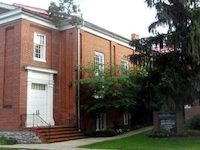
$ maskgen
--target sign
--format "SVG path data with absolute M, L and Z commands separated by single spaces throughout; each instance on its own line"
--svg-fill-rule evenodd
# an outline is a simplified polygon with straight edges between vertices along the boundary
M 159 126 L 159 130 L 162 131 L 164 130 L 165 131 L 176 133 L 177 131 L 176 127 L 177 125 L 176 113 L 158 113 L 158 120 Z

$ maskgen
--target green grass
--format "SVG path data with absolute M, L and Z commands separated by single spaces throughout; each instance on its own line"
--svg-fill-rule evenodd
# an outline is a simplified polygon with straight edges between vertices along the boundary
M 20 148 L 19 149 L 13 148 L 0 148 L 0 150 L 34 150 L 32 149 Z
M 143 133 L 120 139 L 112 140 L 103 142 L 95 143 L 90 145 L 82 146 L 82 148 L 99 149 L 111 149 L 130 150 L 200 150 L 200 137 L 190 137 L 192 136 L 186 137 L 182 137 L 162 138 L 150 138 L 146 136 L 148 132 L 143 132 Z

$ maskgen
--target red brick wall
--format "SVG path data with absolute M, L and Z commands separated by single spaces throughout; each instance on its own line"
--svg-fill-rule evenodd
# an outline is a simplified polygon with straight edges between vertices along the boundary
M 62 32 L 48 28 L 26 20 L 18 20 L 18 21 L 0 26 L 0 95 L 0 130 L 16 130 L 21 128 L 21 121 L 20 119 L 21 115 L 26 114 L 27 94 L 27 71 L 25 70 L 25 66 L 31 66 L 43 68 L 54 69 L 58 71 L 58 75 L 54 75 L 55 86 L 54 84 L 54 117 L 56 124 L 67 124 L 70 117 L 74 117 L 76 113 L 76 95 L 74 82 L 76 78 L 76 67 L 77 33 L 76 29 L 72 29 Z M 47 38 L 46 57 L 46 62 L 33 61 L 33 38 L 34 32 L 39 32 L 45 34 Z M 8 108 L 4 108 L 5 105 Z
M 81 40 L 82 38 L 81 45 L 81 61 L 83 66 L 85 66 L 93 64 L 94 62 L 95 51 L 100 52 L 104 54 L 105 64 L 108 66 L 121 65 L 121 60 L 123 59 L 127 59 L 126 57 L 133 53 L 133 50 L 128 47 L 121 45 L 117 43 L 100 37 L 90 33 L 83 30 L 81 30 Z M 96 130 L 96 114 L 92 113 L 91 114 L 87 113 L 81 113 L 81 117 L 82 121 L 81 122 L 81 126 L 83 129 L 92 130 Z M 114 110 L 107 113 L 106 112 L 107 120 L 107 128 L 111 128 L 114 126 L 113 122 L 118 122 L 123 125 L 123 113 L 120 112 L 116 110 Z M 131 66 L 130 62 L 128 66 Z M 80 100 L 83 102 L 84 104 L 84 100 Z
M 0 125 L 0 129 L 5 129 L 3 130 L 9 129 L 13 130 L 17 128 L 20 128 L 19 105 L 19 92 L 20 94 L 19 85 L 19 81 L 20 83 L 19 77 L 20 55 L 20 45 L 21 27 L 20 29 L 21 24 L 19 20 L 15 21 L 8 24 L 4 24 L 0 26 L 0 119 L 1 117 Z
M 54 90 L 54 107 L 53 105 L 54 113 L 54 119 L 57 124 L 67 124 L 68 118 L 75 115 L 76 108 L 75 103 L 76 105 L 75 94 L 75 86 L 72 85 L 75 79 L 75 63 L 76 59 L 75 55 L 76 49 L 76 30 L 73 29 L 62 32 L 55 30 L 33 23 L 29 21 L 23 20 L 22 23 L 22 39 L 21 46 L 22 44 L 21 53 L 21 57 L 20 74 L 21 72 L 20 81 L 21 81 L 20 88 L 21 93 L 20 98 L 21 109 L 21 114 L 26 113 L 26 106 L 27 88 L 26 90 L 27 85 L 26 80 L 27 82 L 27 71 L 24 69 L 26 65 L 37 67 L 53 69 L 57 70 L 58 74 L 54 76 L 54 83 L 55 81 Z M 33 56 L 33 38 L 34 32 L 37 32 L 45 34 L 47 43 L 46 52 L 46 62 L 34 61 Z
M 81 30 L 81 35 L 82 39 L 81 46 L 82 51 L 81 56 L 82 59 L 81 60 L 82 64 L 86 65 L 89 63 L 94 63 L 94 57 L 95 51 L 103 53 L 105 58 L 105 64 L 108 65 L 120 65 L 122 59 L 126 59 L 126 56 L 128 56 L 134 52 L 129 48 L 114 42 L 97 36 L 87 32 L 83 30 Z
M 59 75 L 57 80 L 59 81 L 58 87 L 60 90 L 59 95 L 59 99 L 56 99 L 55 108 L 55 115 L 57 119 L 58 117 L 58 123 L 61 124 L 66 124 L 69 120 L 70 118 L 74 118 L 76 114 L 76 94 L 75 89 L 76 91 L 76 85 L 74 84 L 76 79 L 76 60 L 77 40 L 77 30 L 75 29 L 71 29 L 66 31 L 61 32 L 60 39 L 61 37 L 61 48 L 59 58 Z
M 12 22 L 0 26 L 0 99 L 0 130 L 16 130 L 21 128 L 20 116 L 26 113 L 27 93 L 27 71 L 25 70 L 25 66 L 31 66 L 43 68 L 54 69 L 58 71 L 58 74 L 54 76 L 55 85 L 54 88 L 54 117 L 56 124 L 65 124 L 69 123 L 69 120 L 76 118 L 76 83 L 75 85 L 77 70 L 77 29 L 73 28 L 62 32 L 25 20 L 20 20 Z M 95 50 L 104 53 L 105 57 L 105 64 L 111 65 L 120 64 L 122 58 L 132 53 L 132 51 L 128 48 L 108 40 L 99 37 L 81 30 L 81 35 L 82 39 L 81 44 L 81 60 L 82 64 L 93 63 Z M 34 32 L 44 33 L 47 37 L 46 62 L 33 61 L 33 38 Z
M 195 101 L 191 108 L 189 108 L 185 109 L 185 118 L 187 119 L 192 117 L 196 114 L 200 114 L 200 102 L 199 101 Z
M 53 52 L 56 50 L 59 52 L 59 44 L 52 44 L 52 41 L 56 41 L 58 42 L 57 38 L 58 36 L 56 38 L 56 31 L 46 27 L 39 25 L 36 24 L 26 20 L 22 20 L 22 24 L 21 29 L 22 27 L 21 38 L 21 49 L 20 68 L 20 114 L 25 114 L 26 112 L 27 89 L 27 71 L 25 70 L 25 66 L 32 66 L 36 67 L 53 69 L 58 70 L 58 56 L 57 52 Z M 42 33 L 46 35 L 46 40 L 47 44 L 46 49 L 46 62 L 35 61 L 33 58 L 33 50 L 34 46 L 33 41 L 34 32 L 37 32 Z M 52 49 L 52 46 L 56 47 L 55 48 L 55 49 Z M 51 57 L 55 56 L 57 57 L 53 58 Z M 51 35 L 55 35 L 55 36 L 53 36 Z

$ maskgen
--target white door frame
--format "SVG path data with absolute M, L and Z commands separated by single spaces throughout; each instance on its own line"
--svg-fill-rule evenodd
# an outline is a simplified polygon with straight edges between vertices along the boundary
M 96 124 L 96 131 L 101 131 L 106 130 L 106 123 L 107 125 L 106 120 L 106 113 L 97 113 Z
M 53 98 L 54 80 L 53 75 L 58 73 L 57 72 L 57 71 L 49 69 L 47 69 L 39 68 L 35 67 L 28 66 L 24 68 L 28 71 L 27 74 L 27 110 L 26 115 L 27 113 L 26 119 L 27 117 L 26 123 L 26 127 L 41 126 L 47 126 L 47 122 L 50 125 L 55 125 L 55 122 L 53 118 Z M 36 115 L 34 117 L 33 110 L 31 110 L 30 104 L 31 96 L 30 98 L 31 87 L 32 83 L 44 84 L 46 85 L 47 95 L 46 107 L 47 109 L 47 118 L 43 120 Z M 37 113 L 36 111 L 35 114 Z M 33 104 L 33 101 L 32 102 Z

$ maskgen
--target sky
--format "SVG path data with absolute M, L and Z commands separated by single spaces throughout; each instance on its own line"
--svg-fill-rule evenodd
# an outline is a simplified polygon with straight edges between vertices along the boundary
M 147 8 L 147 6 L 145 2 L 144 4 L 144 0 L 74 0 L 76 4 L 80 6 L 81 11 L 83 14 L 83 19 L 88 21 L 99 26 L 125 37 L 129 39 L 131 38 L 131 34 L 133 33 L 137 34 L 141 37 L 145 37 L 149 36 L 148 30 L 148 26 L 153 22 L 155 21 L 155 10 L 153 9 Z M 0 0 L 0 2 L 6 3 L 9 4 L 17 3 L 36 7 L 40 8 L 47 9 L 49 5 L 52 0 L 4 0 Z M 58 0 L 53 0 L 55 2 Z

